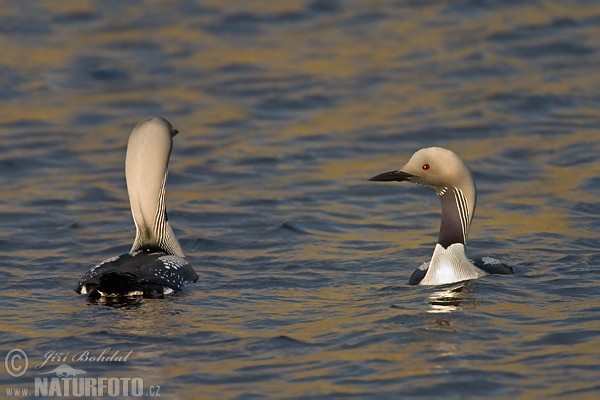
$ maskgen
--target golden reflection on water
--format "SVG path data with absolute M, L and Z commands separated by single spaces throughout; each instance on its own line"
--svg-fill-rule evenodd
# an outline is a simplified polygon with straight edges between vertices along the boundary
M 142 5 L 124 5 L 115 13 L 93 2 L 39 1 L 38 6 L 58 15 L 76 12 L 107 13 L 117 29 L 104 26 L 104 17 L 85 28 L 50 23 L 47 34 L 29 37 L 0 34 L 4 65 L 26 77 L 15 89 L 22 94 L 0 104 L 1 137 L 16 148 L 14 153 L 3 153 L 2 160 L 19 157 L 45 160 L 47 149 L 31 131 L 40 131 L 63 152 L 53 156 L 68 164 L 68 173 L 53 163 L 0 189 L 0 212 L 28 215 L 35 200 L 65 200 L 67 204 L 50 210 L 54 214 L 66 213 L 61 226 L 76 222 L 80 225 L 71 239 L 86 250 L 74 255 L 68 242 L 37 249 L 18 248 L 6 255 L 24 264 L 5 267 L 13 279 L 31 283 L 40 276 L 36 260 L 50 258 L 66 270 L 43 270 L 55 291 L 40 291 L 23 306 L 3 310 L 4 332 L 47 348 L 49 341 L 109 332 L 117 337 L 148 337 L 160 344 L 135 347 L 139 363 L 130 367 L 152 383 L 192 374 L 221 375 L 228 382 L 206 385 L 200 395 L 194 384 L 181 384 L 176 393 L 182 397 L 244 395 L 253 390 L 286 396 L 332 393 L 364 393 L 364 386 L 344 383 L 342 367 L 367 364 L 375 372 L 352 378 L 358 381 L 379 380 L 395 389 L 406 387 L 408 378 L 442 373 L 456 367 L 521 374 L 531 387 L 522 391 L 532 397 L 554 394 L 564 387 L 536 390 L 527 356 L 544 358 L 549 352 L 574 354 L 571 364 L 594 366 L 600 346 L 598 337 L 564 345 L 519 347 L 565 329 L 561 323 L 570 312 L 586 310 L 588 299 L 560 304 L 561 296 L 537 292 L 535 300 L 479 301 L 476 291 L 404 289 L 393 295 L 377 295 L 380 283 L 345 283 L 346 264 L 394 256 L 407 249 L 432 249 L 437 221 L 426 214 L 440 212 L 434 193 L 415 201 L 410 184 L 395 185 L 400 197 L 414 199 L 407 205 L 381 205 L 382 213 L 374 216 L 378 198 L 368 205 L 318 197 L 339 190 L 351 196 L 371 175 L 403 166 L 421 140 L 429 142 L 427 128 L 436 125 L 460 129 L 493 122 L 518 124 L 522 117 L 480 105 L 494 94 L 527 92 L 539 96 L 589 92 L 589 75 L 566 72 L 562 80 L 548 81 L 539 66 L 498 49 L 501 45 L 485 38 L 520 27 L 540 27 L 557 19 L 576 20 L 600 14 L 600 6 L 550 2 L 541 9 L 535 4 L 467 17 L 444 12 L 445 5 L 430 5 L 371 26 L 358 36 L 337 24 L 364 10 L 387 12 L 387 1 L 371 1 L 346 7 L 326 19 L 295 25 L 264 25 L 256 36 L 230 36 L 205 29 L 225 15 L 248 11 L 260 16 L 304 11 L 306 2 L 226 2 L 210 0 L 201 5 L 219 10 L 218 15 L 198 15 L 153 27 L 129 26 L 146 12 L 170 14 L 171 2 L 152 1 Z M 271 262 L 301 263 L 310 260 L 326 261 L 342 270 L 326 272 L 333 282 L 330 287 L 193 290 L 184 299 L 148 301 L 135 309 L 100 311 L 70 291 L 83 266 L 100 261 L 105 247 L 128 245 L 134 234 L 123 180 L 124 151 L 129 131 L 150 107 L 129 105 L 153 101 L 181 133 L 176 137 L 170 171 L 191 176 L 190 185 L 168 183 L 168 209 L 210 213 L 240 212 L 239 201 L 265 199 L 278 201 L 272 229 L 291 218 L 308 232 L 293 249 L 263 249 L 233 248 L 220 252 L 249 270 L 216 269 L 226 280 L 243 281 L 259 266 L 245 260 L 269 255 Z M 537 168 L 529 178 L 505 184 L 479 198 L 470 239 L 486 239 L 491 231 L 496 242 L 509 243 L 506 254 L 530 245 L 512 240 L 545 232 L 592 240 L 597 233 L 574 225 L 571 213 L 560 205 L 579 201 L 597 204 L 594 194 L 580 189 L 583 181 L 600 176 L 600 160 L 574 166 L 556 166 L 551 157 L 569 146 L 598 140 L 589 128 L 547 136 L 526 131 L 490 136 L 440 139 L 441 144 L 457 152 L 475 170 L 509 150 L 531 149 L 526 162 Z M 327 138 L 309 143 L 313 152 L 348 148 L 349 141 L 370 150 L 370 131 L 378 141 L 408 131 L 423 136 L 394 139 L 395 152 L 378 154 L 362 151 L 355 157 L 313 158 L 311 166 L 286 161 L 308 151 L 294 139 Z M 332 105 L 277 120 L 260 117 L 264 92 L 296 100 L 316 94 L 332 97 Z M 272 168 L 287 173 L 263 183 L 257 178 L 235 184 L 197 180 L 201 166 L 228 176 L 258 171 L 237 164 L 247 157 L 271 157 L 282 161 Z M 239 351 L 244 357 L 209 360 L 199 357 L 177 361 L 168 356 L 179 347 L 203 354 L 193 343 L 168 344 L 203 331 L 239 341 L 213 344 L 218 351 Z M 470 66 L 464 59 L 477 54 L 483 64 L 499 64 L 522 72 L 454 83 L 443 74 L 446 68 L 459 71 Z M 416 266 L 399 259 L 392 269 L 363 272 L 402 286 Z M 126 80 L 94 82 L 78 63 L 96 56 L 99 62 L 94 68 L 123 71 Z M 212 238 L 237 244 L 217 230 L 198 231 L 189 221 L 173 219 L 173 226 L 186 232 L 185 239 Z M 235 387 L 235 378 L 254 368 L 282 372 L 282 377 Z M 558 120 L 598 119 L 600 111 L 591 106 L 556 111 Z M 252 345 L 282 335 L 304 343 L 253 354 Z M 146 58 L 119 48 L 120 43 L 155 42 L 161 55 Z M 241 76 L 221 72 L 224 67 L 239 65 L 259 66 L 242 89 L 234 82 Z M 459 340 L 478 329 L 516 333 L 485 340 Z M 408 230 L 409 222 L 388 216 L 416 213 L 434 224 Z M 600 48 L 598 27 L 580 28 L 584 45 Z M 91 205 L 80 199 L 91 188 L 111 198 L 108 213 L 103 200 Z M 96 224 L 129 221 L 131 231 L 98 231 Z M 495 363 L 474 356 L 499 349 L 511 349 Z M 285 80 L 309 76 L 309 88 L 290 89 Z M 23 291 L 4 290 L 5 303 L 23 303 Z M 481 310 L 483 322 L 460 322 L 460 314 Z M 349 244 L 366 242 L 384 244 L 386 248 L 358 251 Z M 149 61 L 173 72 L 151 75 L 142 67 Z M 327 232 L 322 225 L 302 224 L 306 216 L 338 227 Z M 23 12 L 15 3 L 5 3 L 2 14 L 9 16 Z M 201 155 L 185 153 L 187 149 L 210 147 L 214 140 L 221 144 Z M 20 120 L 44 123 L 42 127 L 9 128 Z M 470 46 L 455 46 L 473 32 L 481 38 Z M 0 233 L 4 240 L 28 230 L 13 227 Z M 361 90 L 359 83 L 375 75 L 383 81 Z M 81 123 L 83 113 L 104 117 L 99 123 Z M 286 199 L 300 198 L 309 192 L 312 202 L 289 204 Z M 579 322 L 578 329 L 597 331 L 596 322 Z M 191 252 L 202 271 L 204 249 Z M 518 273 L 543 277 L 543 272 L 523 267 Z M 515 212 L 511 205 L 531 205 L 531 213 Z M 35 329 L 42 322 L 52 324 L 58 319 L 56 328 Z M 468 97 L 470 102 L 451 104 L 448 99 Z M 368 340 L 379 335 L 401 338 L 394 340 Z M 218 125 L 239 121 L 240 129 Z M 45 227 L 48 237 L 62 233 Z M 243 89 L 257 90 L 256 96 L 245 94 Z M 323 183 L 322 189 L 310 188 L 311 183 Z M 200 308 L 195 305 L 211 303 L 219 306 Z M 265 212 L 248 207 L 247 214 Z M 558 369 L 561 360 L 547 362 Z
M 431 307 L 428 311 L 430 313 L 447 313 L 460 310 L 464 300 L 468 298 L 468 286 L 470 282 L 453 285 L 452 287 L 434 291 L 429 296 Z

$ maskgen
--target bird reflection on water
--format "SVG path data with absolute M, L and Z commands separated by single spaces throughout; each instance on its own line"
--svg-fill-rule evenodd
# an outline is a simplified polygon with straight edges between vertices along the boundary
M 113 8 L 94 2 L 3 2 L 2 113 L 0 164 L 3 185 L 0 248 L 3 252 L 2 309 L 3 349 L 17 346 L 36 358 L 49 350 L 134 349 L 133 362 L 85 367 L 90 377 L 141 376 L 148 385 L 162 385 L 163 397 L 368 398 L 591 398 L 597 393 L 600 344 L 598 329 L 600 206 L 600 160 L 598 96 L 594 88 L 600 66 L 600 3 L 583 0 L 534 2 L 420 1 L 314 1 L 284 2 L 140 2 L 120 2 Z M 175 118 L 184 135 L 177 138 L 166 202 L 189 261 L 203 272 L 199 283 L 169 299 L 144 299 L 140 306 L 96 307 L 71 291 L 76 269 L 93 260 L 128 251 L 132 233 L 123 174 L 124 127 L 150 112 Z M 518 275 L 486 277 L 453 293 L 454 283 L 437 286 L 406 286 L 410 270 L 424 261 L 439 223 L 439 200 L 429 191 L 360 182 L 376 165 L 396 167 L 399 156 L 428 145 L 455 148 L 475 172 L 481 201 L 470 245 L 515 266 Z M 27 382 L 0 373 L 0 386 L 13 387 Z
M 477 301 L 469 301 L 470 294 L 475 291 L 477 283 L 470 281 L 463 281 L 432 293 L 429 296 L 431 308 L 428 312 L 431 313 L 447 313 L 460 310 L 464 307 L 463 303 L 467 300 L 467 304 L 471 306 L 480 302 Z

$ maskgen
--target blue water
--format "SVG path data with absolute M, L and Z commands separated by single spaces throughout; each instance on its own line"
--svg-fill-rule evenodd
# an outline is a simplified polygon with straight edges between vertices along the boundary
M 600 158 L 600 2 L 386 1 L 320 1 L 277 2 L 197 1 L 0 2 L 0 140 L 0 266 L 4 278 L 0 283 L 0 358 L 16 347 L 28 354 L 28 371 L 16 378 L 0 367 L 1 394 L 12 388 L 34 389 L 34 379 L 62 364 L 86 371 L 85 378 L 143 378 L 145 394 L 159 385 L 162 398 L 252 399 L 275 398 L 595 398 L 600 396 Z M 200 281 L 175 296 L 112 306 L 93 303 L 73 291 L 78 279 L 96 262 L 129 251 L 135 234 L 124 179 L 125 148 L 129 134 L 140 119 L 156 114 L 166 117 L 178 131 L 171 157 L 166 199 L 170 222 Z M 473 170 L 479 199 L 466 249 L 470 256 L 493 256 L 513 266 L 514 276 L 489 276 L 469 283 L 429 287 L 406 286 L 410 273 L 432 254 L 439 225 L 439 201 L 431 189 L 411 184 L 366 182 L 370 176 L 401 167 L 417 149 L 430 146 L 447 147 L 461 156 Z M 96 354 L 130 354 L 126 361 L 85 361 L 75 355 Z M 63 356 L 38 368 L 49 353 Z

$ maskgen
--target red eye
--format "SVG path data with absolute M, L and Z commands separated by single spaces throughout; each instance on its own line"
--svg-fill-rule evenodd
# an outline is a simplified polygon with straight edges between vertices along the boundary
M 424 164 L 422 167 L 423 170 L 428 170 L 430 167 L 430 165 L 428 164 Z

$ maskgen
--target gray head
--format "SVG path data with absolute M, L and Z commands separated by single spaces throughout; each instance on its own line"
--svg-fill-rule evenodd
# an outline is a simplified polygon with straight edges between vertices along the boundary
M 131 208 L 136 227 L 136 238 L 131 252 L 143 248 L 157 248 L 174 255 L 184 257 L 183 251 L 177 241 L 167 220 L 164 198 L 164 191 L 168 164 L 173 142 L 172 138 L 179 132 L 173 129 L 170 123 L 162 117 L 152 116 L 141 121 L 132 132 L 129 139 L 126 158 L 126 178 Z
M 462 244 L 466 243 L 467 236 L 476 205 L 476 188 L 471 172 L 466 163 L 453 152 L 444 148 L 432 147 L 419 150 L 413 155 L 406 165 L 398 170 L 384 173 L 368 179 L 374 181 L 407 181 L 432 187 L 440 197 L 442 202 L 442 229 L 446 221 L 449 225 L 454 220 L 460 226 L 462 233 Z M 446 245 L 447 239 L 443 239 L 444 243 L 442 243 L 442 235 L 452 230 L 451 226 L 440 230 L 440 243 Z M 450 198 L 457 202 L 449 202 Z

